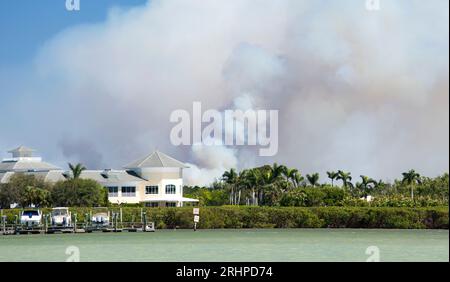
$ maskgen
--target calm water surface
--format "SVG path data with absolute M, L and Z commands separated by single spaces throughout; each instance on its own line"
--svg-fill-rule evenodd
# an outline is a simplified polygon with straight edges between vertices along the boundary
M 66 253 L 68 247 L 73 246 L 78 247 L 81 261 L 242 261 L 364 261 L 369 257 L 365 250 L 370 246 L 376 246 L 379 250 L 381 261 L 449 261 L 449 230 L 377 230 L 343 229 L 266 229 L 264 230 L 202 230 L 195 232 L 188 230 L 159 230 L 154 233 L 102 233 L 80 234 L 28 235 L 0 236 L 0 261 L 66 261 L 71 255 Z

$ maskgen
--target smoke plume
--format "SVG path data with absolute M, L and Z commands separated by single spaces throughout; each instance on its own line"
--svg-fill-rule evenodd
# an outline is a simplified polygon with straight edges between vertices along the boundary
M 105 165 L 118 168 L 156 148 L 190 164 L 186 177 L 189 184 L 205 184 L 220 176 L 225 169 L 277 162 L 296 167 L 303 173 L 342 169 L 352 171 L 353 175 L 365 174 L 375 178 L 392 179 L 407 169 L 414 168 L 423 174 L 433 176 L 448 170 L 449 143 L 448 20 L 449 2 L 444 0 L 420 1 L 401 0 L 383 1 L 379 11 L 367 11 L 363 0 L 332 1 L 267 0 L 253 1 L 154 0 L 145 5 L 126 10 L 112 9 L 105 22 L 73 27 L 48 40 L 24 72 L 0 73 L 0 91 L 9 94 L 0 104 L 0 118 L 4 121 L 0 126 L 0 145 L 3 151 L 21 143 L 37 148 L 46 159 L 62 166 L 72 156 L 93 166 Z M 171 146 L 168 136 L 173 125 L 169 121 L 170 112 L 177 109 L 191 110 L 193 101 L 201 101 L 203 109 L 255 108 L 279 110 L 279 153 L 273 158 L 259 158 L 253 148 L 235 147 Z

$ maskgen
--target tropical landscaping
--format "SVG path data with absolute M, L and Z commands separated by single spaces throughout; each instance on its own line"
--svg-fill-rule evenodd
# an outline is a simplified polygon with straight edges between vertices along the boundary
M 276 164 L 243 170 L 238 173 L 234 168 L 224 172 L 221 178 L 214 182 L 209 187 L 189 186 L 184 186 L 184 196 L 199 199 L 199 206 L 258 206 L 281 207 L 328 207 L 332 206 L 361 207 L 429 207 L 448 206 L 449 194 L 449 177 L 448 173 L 432 178 L 421 175 L 414 170 L 405 171 L 399 179 L 389 182 L 374 179 L 365 175 L 354 177 L 351 173 L 342 170 L 328 171 L 324 178 L 317 173 L 302 175 L 299 170 Z M 82 164 L 69 165 L 70 170 L 66 179 L 52 184 L 36 176 L 18 173 L 12 176 L 8 183 L 0 184 L 0 208 L 7 209 L 15 202 L 20 208 L 32 205 L 38 207 L 67 206 L 82 207 L 109 206 L 106 189 L 93 180 L 79 178 L 85 168 Z
M 234 205 L 259 206 L 296 206 L 300 207 L 353 206 L 394 207 L 415 207 L 448 206 L 449 186 L 449 177 L 448 173 L 433 178 L 422 176 L 414 170 L 410 170 L 403 173 L 400 179 L 389 182 L 374 179 L 365 175 L 355 177 L 349 172 L 341 170 L 327 172 L 326 178 L 322 179 L 318 172 L 303 176 L 297 169 L 276 164 L 243 170 L 238 172 L 234 169 L 225 172 L 220 180 L 215 182 L 209 187 L 185 187 L 184 192 L 189 197 L 200 199 L 200 205 L 207 206 Z
M 300 228 L 335 227 L 358 228 L 423 228 L 448 229 L 448 217 L 449 177 L 448 173 L 432 178 L 423 176 L 413 170 L 405 171 L 398 180 L 386 182 L 363 175 L 355 177 L 349 172 L 341 170 L 327 172 L 324 178 L 317 173 L 303 175 L 297 170 L 282 165 L 274 164 L 245 170 L 238 172 L 234 169 L 224 172 L 222 177 L 207 187 L 184 187 L 184 195 L 199 199 L 201 218 L 198 228 Z M 60 206 L 68 206 L 81 222 L 92 207 L 107 206 L 112 211 L 119 209 L 125 221 L 138 218 L 145 209 L 148 219 L 155 222 L 157 228 L 191 228 L 193 224 L 192 219 L 192 208 L 147 208 L 139 204 L 125 204 L 119 205 L 109 203 L 106 189 L 95 181 L 80 178 L 81 172 L 85 169 L 81 164 L 69 165 L 70 169 L 66 180 L 51 184 L 38 177 L 25 174 L 14 174 L 8 184 L 0 184 L 0 208 L 8 221 L 13 221 L 18 212 L 18 208 L 10 209 L 10 204 L 17 203 L 19 208 L 33 205 L 48 213 L 51 207 Z

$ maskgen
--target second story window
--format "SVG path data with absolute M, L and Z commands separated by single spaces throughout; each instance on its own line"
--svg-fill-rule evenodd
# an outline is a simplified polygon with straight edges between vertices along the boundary
M 167 185 L 166 186 L 166 194 L 176 194 L 176 186 L 171 184 Z
M 122 196 L 123 197 L 135 197 L 136 195 L 136 187 L 132 186 L 124 186 L 121 188 Z
M 107 187 L 108 191 L 108 197 L 118 197 L 118 187 L 116 186 L 114 187 Z
M 146 186 L 145 194 L 158 194 L 158 186 Z

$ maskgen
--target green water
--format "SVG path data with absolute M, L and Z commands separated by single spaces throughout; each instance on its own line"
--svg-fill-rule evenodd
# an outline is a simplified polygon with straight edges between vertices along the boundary
M 80 261 L 224 261 L 228 262 L 239 261 L 367 261 L 366 249 L 370 246 L 377 246 L 381 261 L 449 261 L 449 230 L 373 230 L 339 229 L 267 229 L 265 230 L 202 230 L 195 232 L 188 230 L 159 230 L 154 233 L 102 233 L 80 234 L 28 235 L 4 236 L 0 237 L 0 261 L 65 261 L 73 256 L 66 254 L 67 247 L 74 246 L 78 248 Z

